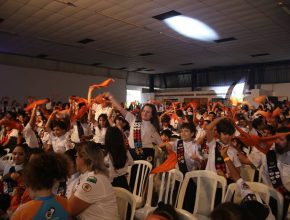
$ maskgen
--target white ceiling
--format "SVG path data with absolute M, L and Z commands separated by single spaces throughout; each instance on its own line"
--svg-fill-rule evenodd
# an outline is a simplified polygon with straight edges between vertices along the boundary
M 44 54 L 48 55 L 45 59 L 50 59 L 85 64 L 101 63 L 102 67 L 119 68 L 126 67 L 133 72 L 138 68 L 154 69 L 154 71 L 138 71 L 145 73 L 160 73 L 212 67 L 213 66 L 237 65 L 290 59 L 290 15 L 279 7 L 276 0 L 0 0 L 0 18 L 5 19 L 0 25 L 0 52 L 34 56 Z M 206 23 L 217 31 L 221 38 L 234 37 L 238 40 L 218 44 L 213 42 L 202 42 L 184 37 L 171 30 L 162 22 L 151 17 L 171 10 L 176 10 L 184 15 L 196 18 Z M 76 42 L 85 38 L 90 38 L 96 41 L 84 45 Z M 259 57 L 250 57 L 251 54 L 269 53 L 271 55 Z M 138 55 L 144 53 L 153 53 L 153 55 L 144 57 Z M 186 67 L 179 64 L 195 63 Z M 69 2 L 72 6 L 65 4 Z

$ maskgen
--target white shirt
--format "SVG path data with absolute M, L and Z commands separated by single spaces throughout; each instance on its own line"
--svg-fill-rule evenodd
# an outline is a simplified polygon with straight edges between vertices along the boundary
M 51 131 L 49 134 L 49 139 L 48 144 L 51 144 L 53 148 L 53 151 L 57 153 L 63 153 L 69 149 L 71 148 L 71 144 L 69 140 L 70 140 L 70 132 L 67 132 L 63 135 L 59 137 L 55 136 Z
M 199 162 L 196 161 L 192 159 L 191 158 L 193 154 L 197 154 L 195 155 L 198 156 L 199 159 L 203 159 L 203 158 L 200 153 L 200 145 L 197 144 L 191 141 L 187 142 L 185 142 L 183 141 L 184 152 L 184 156 L 188 171 L 191 171 L 199 169 L 200 165 Z M 173 150 L 177 153 L 177 144 L 179 140 L 178 140 L 174 142 L 173 146 Z M 177 163 L 176 168 L 178 168 L 178 164 Z
M 105 115 L 110 116 L 112 113 L 112 108 L 109 106 L 108 106 L 104 108 L 100 105 L 102 104 L 98 104 L 94 103 L 92 106 L 93 111 L 94 109 L 95 115 L 95 120 L 98 121 L 98 117 L 102 114 L 107 114 Z
M 197 133 L 195 139 L 195 140 L 199 140 L 198 139 L 205 136 L 206 134 L 206 130 L 202 128 L 198 128 L 200 129 L 197 129 Z
M 209 171 L 218 172 L 216 171 L 215 162 L 215 155 L 216 141 L 214 138 L 211 142 L 207 142 L 209 149 L 208 161 L 206 166 L 206 170 L 211 170 Z M 240 160 L 239 162 L 238 155 L 237 157 L 238 152 L 234 147 L 230 146 L 229 147 L 227 153 L 229 157 L 233 163 L 235 167 L 240 167 L 241 165 Z M 227 170 L 228 171 L 229 171 L 228 167 Z
M 277 165 L 280 172 L 282 182 L 285 188 L 289 191 L 290 191 L 290 151 L 287 152 L 283 154 L 280 154 L 276 153 L 277 161 Z M 264 155 L 262 161 L 262 168 L 261 166 L 262 173 L 262 177 L 263 183 L 264 183 L 269 186 L 273 187 L 268 173 L 268 167 L 267 162 L 266 155 Z
M 117 170 L 114 168 L 111 156 L 109 154 L 104 158 L 106 166 L 108 166 L 109 174 L 109 178 L 112 183 L 114 181 L 112 180 L 116 177 L 124 175 L 128 172 L 128 166 L 132 166 L 134 162 L 131 155 L 128 150 L 127 152 L 127 160 L 123 168 L 117 169 Z
M 253 165 L 257 168 L 259 168 L 260 167 L 262 163 L 262 159 L 264 155 L 264 154 L 255 147 L 252 147 L 252 149 L 248 156 L 248 158 Z
M 74 195 L 81 200 L 87 203 L 92 204 L 88 208 L 78 215 L 79 220 L 91 220 L 95 219 L 102 220 L 119 220 L 118 210 L 116 198 L 113 188 L 109 180 L 109 178 L 101 174 L 96 174 L 93 172 L 87 172 L 80 175 L 79 179 L 79 183 L 76 187 L 74 191 Z
M 79 135 L 78 130 L 77 124 L 75 123 L 74 123 L 72 128 L 71 131 L 71 141 L 75 143 L 80 143 Z M 81 123 L 81 125 L 84 131 L 84 135 L 87 136 L 92 135 L 92 132 L 89 124 L 87 123 Z
M 95 134 L 93 138 L 93 141 L 96 143 L 101 143 L 103 146 L 105 142 L 105 137 L 107 129 L 108 128 L 101 128 L 100 130 L 98 126 L 95 126 Z
M 9 139 L 11 137 L 16 137 L 17 139 L 19 132 L 17 129 L 12 129 L 10 133 L 8 135 Z
M 76 187 L 79 181 L 79 176 L 80 176 L 79 172 L 74 173 L 70 178 L 69 177 L 66 183 L 67 188 L 66 191 L 66 198 L 68 198 L 68 200 L 73 193 L 73 191 Z
M 162 142 L 160 136 L 150 121 L 142 121 L 141 126 L 141 133 L 142 147 L 145 148 L 153 148 L 153 144 L 151 143 L 154 143 L 158 145 Z M 127 112 L 125 119 L 127 120 L 130 125 L 130 131 L 128 139 L 130 148 L 135 148 L 134 143 L 134 134 L 133 136 L 134 128 L 134 124 L 136 120 L 136 117 L 132 114 L 133 113 Z
M 24 128 L 22 132 L 24 138 L 27 144 L 30 148 L 38 148 L 39 146 L 39 144 L 36 136 L 35 133 L 32 128 L 29 122 Z

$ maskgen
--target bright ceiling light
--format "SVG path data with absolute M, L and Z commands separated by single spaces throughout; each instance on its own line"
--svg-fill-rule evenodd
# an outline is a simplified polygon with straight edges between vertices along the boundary
M 187 37 L 203 41 L 211 41 L 215 40 L 219 38 L 218 34 L 210 27 L 204 23 L 196 19 L 195 19 L 181 15 L 177 16 L 175 16 L 168 18 L 164 19 L 164 21 L 169 27 L 173 29 L 177 32 Z

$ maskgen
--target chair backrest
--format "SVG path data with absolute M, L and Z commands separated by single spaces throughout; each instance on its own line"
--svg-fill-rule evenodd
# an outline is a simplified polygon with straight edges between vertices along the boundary
M 12 153 L 9 153 L 5 155 L 0 158 L 0 160 L 4 161 L 13 162 L 13 157 Z
M 119 216 L 121 220 L 126 220 L 128 219 L 133 220 L 134 218 L 136 207 L 136 202 L 135 198 L 133 194 L 127 190 L 123 188 L 118 187 L 114 187 L 115 193 L 116 195 L 118 208 Z M 131 213 L 130 214 L 130 218 L 127 218 L 128 203 L 129 205 L 130 203 L 131 210 L 130 208 Z
M 167 172 L 162 173 L 158 174 L 151 174 L 149 177 L 148 192 L 145 206 L 150 207 L 151 207 L 152 201 L 153 189 L 155 184 L 154 183 L 155 178 L 160 176 L 161 174 L 161 182 L 157 185 L 160 185 L 159 189 L 158 198 L 158 203 L 161 201 L 165 203 L 165 204 L 169 204 L 175 206 L 176 197 L 175 199 L 174 196 L 178 196 L 179 192 L 183 178 L 183 173 L 176 169 L 174 169 Z
M 198 220 L 196 217 L 187 211 L 182 209 L 177 209 L 176 207 L 176 211 L 178 215 L 179 220 Z
M 252 191 L 259 194 L 263 201 L 269 205 L 270 197 L 274 198 L 277 202 L 278 211 L 277 216 L 277 220 L 282 220 L 283 216 L 283 208 L 284 200 L 282 195 L 276 190 L 262 183 L 254 182 L 246 182 L 249 186 Z M 228 186 L 228 187 L 225 198 L 224 197 L 224 202 L 232 202 L 239 203 L 241 202 L 241 198 L 239 194 L 235 193 L 237 189 L 237 183 L 233 183 Z
M 152 169 L 152 164 L 147 161 L 143 160 L 138 160 L 133 162 L 135 163 L 128 169 L 129 175 L 129 181 L 133 195 L 134 195 L 137 202 L 137 207 L 140 207 L 140 204 L 143 203 L 143 199 L 145 191 L 145 190 L 149 176 L 150 173 Z
M 190 179 L 192 178 L 196 185 L 196 194 L 195 198 L 195 203 L 193 211 L 193 214 L 198 214 L 208 216 L 214 208 L 216 194 L 218 186 L 222 191 L 221 199 L 223 200 L 226 190 L 227 182 L 225 178 L 211 171 L 201 170 L 197 171 L 193 171 L 186 173 L 185 177 L 182 184 L 178 198 L 177 208 L 182 209 L 186 191 Z
M 254 182 L 254 180 L 256 169 L 255 170 L 252 166 L 248 165 L 244 165 L 240 167 L 241 171 L 241 177 L 246 181 Z
M 176 169 L 174 169 L 167 172 L 162 173 L 160 189 L 159 193 L 158 202 L 162 201 L 166 204 L 170 204 L 174 206 L 175 206 L 174 201 L 173 203 L 173 198 L 176 184 L 178 184 L 177 192 L 176 196 L 178 195 L 180 190 L 183 179 L 184 178 L 183 173 Z

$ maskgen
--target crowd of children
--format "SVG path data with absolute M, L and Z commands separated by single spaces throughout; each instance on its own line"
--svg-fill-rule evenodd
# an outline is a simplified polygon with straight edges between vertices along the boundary
M 250 165 L 256 169 L 261 169 L 263 183 L 278 190 L 284 197 L 285 201 L 284 213 L 287 214 L 290 198 L 290 128 L 289 106 L 287 101 L 274 103 L 265 97 L 256 97 L 254 106 L 246 102 L 233 105 L 209 101 L 207 105 L 198 105 L 194 103 L 165 103 L 154 101 L 141 105 L 131 105 L 131 108 L 125 108 L 109 93 L 100 94 L 95 98 L 91 98 L 95 87 L 89 87 L 88 99 L 72 96 L 67 103 L 54 102 L 48 99 L 29 102 L 23 106 L 10 101 L 7 97 L 1 99 L 0 114 L 0 153 L 2 157 L 11 152 L 14 160 L 0 160 L 0 172 L 2 176 L 0 183 L 0 216 L 13 219 L 68 219 L 76 216 L 80 219 L 119 219 L 116 200 L 112 185 L 131 190 L 127 178 L 127 170 L 134 160 L 145 160 L 151 162 L 156 172 L 164 172 L 174 168 L 179 169 L 183 174 L 196 170 L 209 170 L 226 178 L 228 183 L 237 182 L 242 186 L 239 169 L 244 165 Z M 184 209 L 192 210 L 193 195 L 189 188 Z M 211 214 L 212 219 L 224 219 L 216 217 L 228 206 L 220 207 Z M 161 212 L 158 208 L 148 219 L 152 219 Z M 173 151 L 174 159 L 170 163 L 166 163 Z M 229 207 L 240 210 L 240 206 Z

